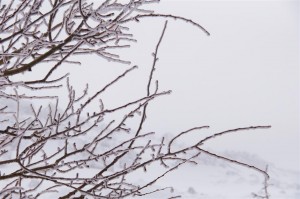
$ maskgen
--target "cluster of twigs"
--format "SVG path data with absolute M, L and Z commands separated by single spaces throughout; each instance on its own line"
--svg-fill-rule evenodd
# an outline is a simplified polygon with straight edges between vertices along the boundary
M 214 134 L 201 140 L 196 144 L 177 150 L 173 142 L 185 134 L 209 127 L 205 126 L 194 127 L 178 134 L 168 141 L 163 137 L 157 143 L 152 139 L 155 132 L 143 132 L 143 125 L 146 120 L 147 105 L 156 98 L 170 93 L 172 91 L 159 91 L 158 82 L 153 82 L 153 74 L 156 66 L 158 50 L 167 26 L 166 22 L 160 38 L 153 54 L 153 63 L 147 86 L 147 95 L 141 98 L 110 109 L 105 108 L 101 100 L 101 94 L 137 67 L 133 66 L 117 77 L 93 95 L 88 95 L 87 88 L 79 97 L 75 92 L 74 88 L 67 82 L 68 94 L 68 106 L 61 111 L 59 104 L 59 98 L 54 96 L 50 99 L 56 103 L 36 108 L 33 104 L 29 106 L 31 112 L 25 114 L 22 105 L 24 99 L 37 100 L 42 97 L 19 94 L 19 88 L 38 90 L 48 88 L 57 88 L 56 83 L 66 78 L 65 74 L 58 79 L 48 80 L 52 73 L 64 62 L 71 62 L 68 58 L 78 54 L 93 53 L 111 61 L 127 63 L 116 55 L 108 52 L 108 49 L 130 47 L 119 43 L 123 40 L 128 41 L 134 41 L 125 24 L 131 21 L 137 21 L 144 17 L 163 17 L 180 19 L 195 25 L 209 34 L 202 26 L 190 20 L 179 16 L 156 14 L 140 7 L 145 4 L 157 2 L 156 0 L 132 0 L 127 3 L 121 3 L 107 0 L 95 8 L 93 4 L 82 0 L 51 0 L 47 1 L 39 0 L 10 1 L 12 2 L 0 6 L 0 31 L 1 35 L 0 76 L 0 198 L 43 198 L 47 197 L 64 199 L 73 198 L 81 199 L 86 198 L 123 198 L 137 196 L 142 196 L 167 189 L 151 189 L 154 183 L 181 165 L 187 163 L 197 164 L 194 159 L 202 153 L 256 170 L 268 177 L 267 172 L 256 167 L 209 152 L 202 147 L 206 142 L 219 136 L 238 131 L 266 128 L 270 126 L 255 126 L 233 129 Z M 54 64 L 41 79 L 26 81 L 11 81 L 10 77 L 27 73 L 45 62 Z M 146 172 L 154 165 L 161 166 L 161 173 L 151 179 L 146 179 L 144 184 L 138 184 L 129 177 L 142 171 Z M 108 115 L 124 113 L 121 119 L 106 121 Z M 136 128 L 132 128 L 128 122 L 134 117 L 140 120 Z M 87 105 L 96 104 L 100 107 L 92 112 L 87 111 Z M 150 91 L 151 84 L 155 86 L 154 92 Z
M 140 18 L 151 17 L 162 17 L 178 19 L 191 23 L 209 34 L 203 27 L 191 20 L 171 15 L 166 15 L 156 14 L 152 11 L 139 8 L 143 5 L 158 2 L 158 0 L 131 0 L 126 3 L 120 3 L 116 1 L 107 0 L 95 7 L 94 2 L 79 0 L 69 0 L 65 1 L 59 0 L 31 0 L 17 1 L 13 0 L 8 4 L 1 5 L 0 14 L 0 27 L 1 37 L 0 42 L 1 46 L 0 73 L 1 76 L 10 76 L 24 72 L 29 71 L 34 67 L 45 62 L 50 63 L 54 63 L 52 67 L 44 77 L 38 80 L 31 81 L 25 83 L 30 84 L 46 82 L 56 68 L 63 62 L 73 62 L 68 60 L 69 56 L 81 54 L 95 54 L 110 61 L 113 61 L 130 64 L 130 62 L 120 59 L 118 55 L 109 52 L 110 49 L 119 48 L 126 48 L 130 47 L 128 43 L 121 45 L 122 41 L 136 41 L 128 31 L 127 23 L 133 21 L 139 21 Z

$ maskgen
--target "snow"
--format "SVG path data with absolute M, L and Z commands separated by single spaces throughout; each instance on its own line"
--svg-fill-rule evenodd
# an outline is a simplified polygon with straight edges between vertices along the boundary
M 264 178 L 261 174 L 249 169 L 213 158 L 203 154 L 197 159 L 198 165 L 184 165 L 156 183 L 157 188 L 161 188 L 166 186 L 170 186 L 174 187 L 174 192 L 172 195 L 180 195 L 184 198 L 193 199 L 233 199 L 252 198 L 252 193 L 262 193 Z M 275 164 L 264 162 L 269 165 L 269 173 L 270 177 L 268 190 L 271 199 L 298 199 L 300 195 L 300 173 L 295 171 L 282 169 L 277 167 Z M 263 162 L 258 156 L 241 152 L 225 152 L 229 155 L 250 160 L 254 162 Z M 166 198 L 171 195 L 169 190 L 168 191 L 167 191 L 146 197 L 144 198 Z M 137 180 L 143 181 L 143 177 Z

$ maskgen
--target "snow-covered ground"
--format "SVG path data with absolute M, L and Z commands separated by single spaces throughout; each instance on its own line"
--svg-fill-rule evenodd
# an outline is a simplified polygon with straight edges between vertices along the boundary
M 253 193 L 260 195 L 264 195 L 264 176 L 255 170 L 238 165 L 203 154 L 194 160 L 199 164 L 186 164 L 181 166 L 172 172 L 167 174 L 164 178 L 159 179 L 148 191 L 152 191 L 157 189 L 161 189 L 165 187 L 173 187 L 153 194 L 141 196 L 140 198 L 158 199 L 165 198 L 169 198 L 173 196 L 181 196 L 181 198 L 194 199 L 240 199 L 253 198 Z M 268 192 L 270 195 L 270 199 L 300 199 L 300 172 L 280 168 L 271 162 L 266 162 L 258 156 L 249 153 L 236 151 L 216 151 L 209 149 L 207 150 L 241 162 L 249 164 L 264 170 L 267 165 L 270 178 L 267 183 L 268 185 Z M 133 174 L 130 179 L 133 183 L 142 185 L 148 183 L 150 178 L 154 178 L 160 175 L 163 171 L 154 166 L 148 168 L 148 173 L 140 171 Z M 84 171 L 84 175 L 91 175 L 98 169 L 91 164 L 91 168 Z M 15 168 L 1 167 L 2 171 Z M 113 139 L 110 144 L 115 145 L 118 141 Z M 179 147 L 184 143 L 177 143 L 175 147 Z M 28 115 L 28 111 L 24 111 L 24 117 Z M 153 141 L 158 140 L 158 137 L 153 137 Z M 84 140 L 78 140 L 79 145 Z M 165 137 L 173 137 L 170 135 L 165 135 Z M 1 187 L 6 183 L 2 182 Z M 51 195 L 47 195 L 47 199 Z
M 192 199 L 240 199 L 253 198 L 253 193 L 260 195 L 264 194 L 263 190 L 264 186 L 264 176 L 256 171 L 245 167 L 211 157 L 205 154 L 201 154 L 196 160 L 198 165 L 187 164 L 182 166 L 158 180 L 150 190 L 160 189 L 164 187 L 172 187 L 174 188 L 148 195 L 143 196 L 139 198 L 160 199 L 169 198 L 172 196 L 181 196 L 181 198 Z M 257 167 L 263 170 L 268 164 L 268 172 L 270 176 L 268 183 L 268 192 L 270 195 L 270 199 L 300 199 L 300 172 L 281 168 L 271 162 L 267 162 L 260 158 L 259 156 L 244 152 L 230 151 L 218 151 L 218 154 L 221 154 L 226 157 L 244 162 Z M 148 176 L 153 177 L 159 175 L 162 171 L 153 167 L 148 169 L 149 173 L 134 174 L 132 177 L 137 184 L 144 184 L 149 182 Z M 92 166 L 91 170 L 85 172 L 85 174 L 92 174 L 94 169 Z M 15 169 L 12 167 L 2 168 L 0 170 L 5 171 L 4 170 Z M 0 183 L 0 187 L 3 188 L 5 182 Z M 31 183 L 30 187 L 34 186 L 34 182 Z M 51 198 L 48 194 L 46 198 Z
M 157 188 L 161 188 L 164 186 L 171 186 L 174 188 L 174 192 L 170 194 L 170 188 L 166 191 L 149 196 L 144 196 L 144 198 L 167 198 L 170 196 L 176 196 L 181 195 L 181 198 L 194 199 L 234 199 L 253 198 L 253 193 L 260 195 L 264 194 L 263 190 L 264 184 L 264 176 L 256 171 L 237 165 L 202 154 L 199 158 L 197 158 L 198 165 L 184 165 L 160 180 L 156 184 Z M 227 154 L 227 157 L 238 159 L 244 162 L 254 162 L 254 165 L 263 169 L 264 165 L 268 165 L 270 178 L 268 182 L 268 191 L 271 199 L 300 199 L 300 173 L 295 171 L 281 169 L 277 167 L 274 164 L 265 162 L 257 156 L 241 152 L 226 152 L 222 154 Z M 141 176 L 141 181 L 143 181 Z

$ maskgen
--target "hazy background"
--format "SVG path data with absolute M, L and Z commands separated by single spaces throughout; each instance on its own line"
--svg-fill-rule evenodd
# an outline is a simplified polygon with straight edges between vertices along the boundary
M 195 28 L 179 21 L 170 21 L 168 29 L 160 53 L 160 61 L 156 73 L 156 77 L 160 82 L 161 88 L 169 88 L 174 91 L 173 95 L 161 99 L 152 105 L 153 114 L 158 115 L 151 119 L 152 125 L 163 131 L 173 131 L 184 129 L 197 124 L 209 124 L 213 132 L 238 127 L 253 125 L 272 125 L 272 129 L 240 133 L 225 136 L 210 143 L 211 149 L 220 150 L 235 150 L 252 152 L 258 154 L 267 161 L 274 162 L 278 166 L 289 168 L 299 169 L 300 150 L 299 143 L 299 1 L 200 1 L 173 1 L 161 3 L 157 11 L 169 12 L 190 18 L 198 22 L 210 31 L 211 36 L 207 37 Z
M 199 29 L 185 22 L 170 19 L 168 25 L 165 36 L 159 50 L 159 59 L 154 76 L 154 80 L 159 80 L 159 90 L 173 90 L 172 94 L 153 101 L 149 108 L 145 131 L 155 131 L 160 135 L 167 133 L 176 133 L 195 126 L 210 125 L 211 128 L 184 138 L 181 143 L 195 142 L 202 137 L 228 129 L 256 125 L 272 125 L 271 129 L 251 131 L 235 133 L 221 137 L 209 142 L 206 146 L 213 152 L 240 151 L 258 155 L 265 160 L 282 168 L 300 170 L 299 125 L 299 1 L 291 1 L 169 1 L 164 1 L 151 7 L 158 13 L 172 14 L 186 17 L 198 22 L 210 32 L 212 36 L 208 36 Z M 140 24 L 132 21 L 130 30 L 138 41 L 132 48 L 121 50 L 122 59 L 133 61 L 131 66 L 105 61 L 98 57 L 92 56 L 77 57 L 82 61 L 82 66 L 69 66 L 65 65 L 61 68 L 66 71 L 71 71 L 71 82 L 77 89 L 83 89 L 86 83 L 90 83 L 90 95 L 134 64 L 140 67 L 131 73 L 102 96 L 106 106 L 112 106 L 142 97 L 147 94 L 145 89 L 153 58 L 151 54 L 154 50 L 162 30 L 165 19 L 150 18 L 141 20 Z M 62 70 L 55 73 L 60 75 Z
M 176 1 L 160 3 L 160 10 L 169 12 L 190 18 L 198 22 L 210 31 L 211 36 L 207 37 L 195 28 L 183 23 L 171 21 L 160 54 L 160 60 L 156 76 L 162 87 L 174 89 L 173 95 L 162 99 L 152 107 L 160 116 L 152 119 L 153 125 L 162 130 L 169 131 L 179 129 L 198 124 L 209 124 L 213 132 L 238 127 L 253 125 L 272 125 L 272 129 L 240 133 L 225 136 L 212 142 L 210 148 L 218 150 L 235 150 L 252 152 L 257 154 L 266 160 L 286 168 L 299 169 L 300 150 L 299 145 L 299 35 L 299 1 L 294 1 Z

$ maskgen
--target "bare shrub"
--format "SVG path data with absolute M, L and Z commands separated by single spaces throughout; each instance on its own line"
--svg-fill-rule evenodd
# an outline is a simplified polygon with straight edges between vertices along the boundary
M 96 6 L 91 1 L 77 0 L 26 0 L 20 1 L 14 0 L 0 5 L 1 56 L 0 65 L 0 198 L 43 198 L 47 197 L 64 199 L 71 198 L 123 198 L 150 194 L 169 188 L 152 189 L 155 182 L 184 163 L 198 164 L 193 159 L 202 153 L 253 169 L 269 177 L 266 172 L 256 167 L 212 153 L 202 148 L 205 142 L 219 136 L 239 131 L 266 128 L 270 126 L 255 126 L 232 129 L 214 134 L 201 140 L 196 144 L 180 149 L 174 149 L 173 143 L 183 135 L 194 131 L 198 131 L 209 126 L 194 127 L 180 133 L 168 140 L 164 137 L 154 140 L 155 132 L 143 132 L 142 128 L 146 118 L 148 104 L 155 98 L 172 93 L 169 91 L 160 91 L 156 82 L 152 78 L 156 65 L 159 47 L 167 27 L 167 21 L 153 53 L 153 63 L 146 89 L 147 95 L 114 108 L 107 109 L 101 101 L 101 94 L 137 67 L 133 66 L 126 70 L 97 92 L 91 95 L 88 94 L 88 87 L 79 95 L 69 83 L 67 74 L 63 74 L 58 78 L 52 78 L 54 71 L 64 63 L 78 64 L 69 60 L 70 57 L 82 54 L 94 54 L 110 61 L 132 64 L 128 61 L 120 59 L 119 55 L 108 52 L 112 49 L 130 47 L 130 42 L 136 42 L 126 25 L 133 21 L 138 22 L 143 18 L 166 18 L 184 20 L 209 35 L 208 31 L 194 21 L 178 16 L 166 14 L 157 14 L 152 11 L 143 9 L 144 5 L 157 2 L 157 0 L 132 0 L 125 3 L 107 0 Z M 31 95 L 32 91 L 38 93 L 42 90 L 61 88 L 66 79 L 68 92 L 68 106 L 64 109 L 60 109 L 60 98 L 56 96 Z M 142 171 L 146 172 L 154 167 L 160 167 L 161 174 L 148 179 L 146 183 L 140 184 L 132 180 L 132 176 L 137 175 Z M 38 78 L 30 79 L 30 72 L 39 67 L 47 67 L 47 72 Z M 133 130 L 128 123 L 133 118 L 138 118 L 137 128 Z M 39 100 L 50 100 L 49 104 L 36 107 L 35 103 Z M 99 107 L 92 112 L 86 111 L 86 107 L 92 104 Z M 109 115 L 122 115 L 117 119 L 106 121 Z M 151 85 L 155 87 L 154 92 L 150 90 Z

